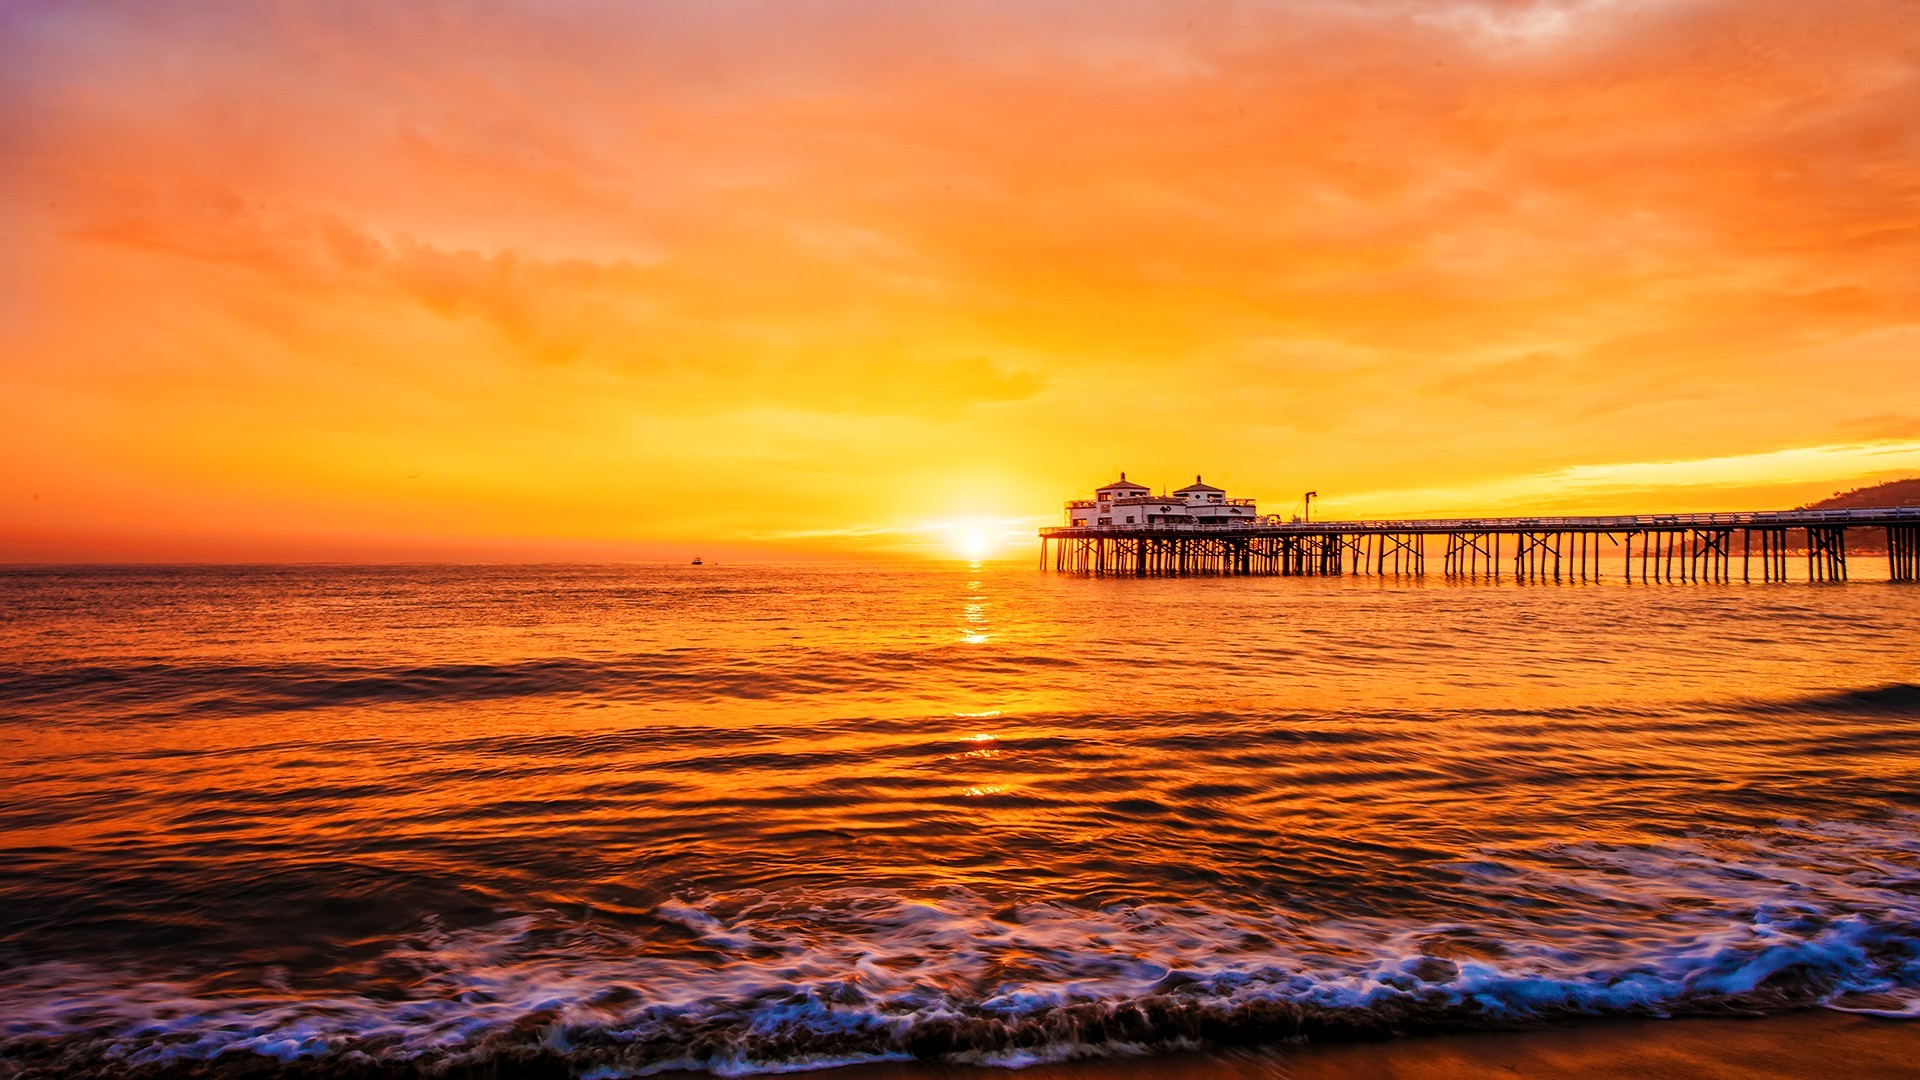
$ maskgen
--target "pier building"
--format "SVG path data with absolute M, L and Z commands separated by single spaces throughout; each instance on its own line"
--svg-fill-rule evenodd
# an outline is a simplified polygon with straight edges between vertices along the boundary
M 1068 527 L 1107 527 L 1183 525 L 1209 527 L 1252 524 L 1259 518 L 1255 499 L 1228 499 L 1224 489 L 1204 483 L 1201 476 L 1196 475 L 1194 482 L 1171 493 L 1154 496 L 1149 487 L 1127 479 L 1124 471 L 1119 479 L 1096 489 L 1095 498 L 1070 500 L 1066 505 Z

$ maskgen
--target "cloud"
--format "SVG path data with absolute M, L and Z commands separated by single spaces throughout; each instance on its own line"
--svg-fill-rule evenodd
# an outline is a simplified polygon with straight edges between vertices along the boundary
M 222 492 L 211 504 L 241 518 L 263 488 L 293 493 L 272 512 L 290 528 L 380 500 L 386 462 L 425 460 L 450 481 L 434 513 L 456 531 L 505 513 L 578 531 L 683 527 L 616 515 L 623 476 L 699 472 L 728 492 L 802 483 L 822 495 L 796 530 L 941 516 L 933 491 L 964 483 L 990 517 L 1037 515 L 1120 459 L 1171 475 L 1231 469 L 1240 488 L 1424 494 L 1616 461 L 1767 456 L 1788 432 L 1822 446 L 1909 435 L 1884 400 L 1907 385 L 1920 306 L 1920 24 L 1904 3 L 1749 0 L 1163 4 L 1052 3 L 387 4 L 23 4 L 0 22 L 0 354 L 16 393 L 0 406 L 0 449 L 106 504 L 132 486 Z
M 504 251 L 447 250 L 403 236 L 388 241 L 332 214 L 269 214 L 224 191 L 161 203 L 127 200 L 112 219 L 74 231 L 76 239 L 186 260 L 245 278 L 247 287 L 294 297 L 317 307 L 404 301 L 447 322 L 483 325 L 525 359 L 542 364 L 585 364 L 633 375 L 666 377 L 679 388 L 684 410 L 753 408 L 770 405 L 834 415 L 949 415 L 972 404 L 1015 401 L 1031 397 L 1045 384 L 1039 374 L 981 357 L 952 356 L 907 340 L 865 309 L 873 300 L 843 297 L 842 326 L 817 328 L 810 342 L 775 324 L 751 299 L 738 300 L 734 319 L 707 322 L 703 310 L 685 311 L 686 275 L 702 273 L 667 260 L 654 262 L 545 259 Z M 705 295 L 693 301 L 702 310 L 716 303 Z
M 1479 514 L 1530 507 L 1557 508 L 1573 505 L 1628 507 L 1644 506 L 1666 499 L 1669 506 L 1679 497 L 1689 505 L 1699 498 L 1719 499 L 1748 490 L 1819 487 L 1830 478 L 1920 473 L 1920 440 L 1908 439 L 1783 448 L 1769 451 L 1694 459 L 1603 462 L 1574 466 L 1541 473 L 1507 475 L 1453 488 L 1406 489 L 1377 492 L 1338 504 L 1343 508 L 1366 507 L 1362 512 L 1395 513 L 1390 507 L 1420 507 L 1423 514 Z

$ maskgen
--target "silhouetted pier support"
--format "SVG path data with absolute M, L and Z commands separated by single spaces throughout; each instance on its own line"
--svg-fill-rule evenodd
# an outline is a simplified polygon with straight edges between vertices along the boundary
M 1888 526 L 1886 533 L 1891 580 L 1898 582 L 1914 582 L 1920 579 L 1920 526 Z
M 1610 549 L 1618 552 L 1623 580 L 1641 583 L 1730 582 L 1737 534 L 1741 581 L 1784 581 L 1839 582 L 1848 581 L 1847 530 L 1885 528 L 1890 581 L 1920 582 L 1920 508 L 1583 518 L 1470 519 L 1443 521 L 1272 522 L 1245 526 L 1074 526 L 1041 530 L 1041 567 L 1061 572 L 1095 576 L 1126 575 L 1424 576 L 1430 537 L 1444 540 L 1443 571 L 1450 576 L 1501 578 L 1505 537 L 1513 537 L 1512 570 L 1518 581 L 1600 581 L 1606 573 L 1602 562 Z M 1805 556 L 1805 577 L 1790 572 L 1790 554 Z
M 1844 581 L 1848 578 L 1845 548 L 1845 527 L 1839 528 L 1808 528 L 1807 533 L 1807 543 L 1808 581 Z
M 1447 544 L 1444 562 L 1444 573 L 1451 576 L 1477 577 L 1485 574 L 1497 577 L 1499 573 L 1498 546 L 1498 533 L 1486 531 L 1447 532 Z
M 1788 569 L 1789 530 L 1784 528 L 1743 528 L 1742 571 L 1743 581 L 1752 581 L 1752 563 L 1757 558 L 1760 564 L 1761 581 L 1766 582 L 1783 582 L 1787 580 Z

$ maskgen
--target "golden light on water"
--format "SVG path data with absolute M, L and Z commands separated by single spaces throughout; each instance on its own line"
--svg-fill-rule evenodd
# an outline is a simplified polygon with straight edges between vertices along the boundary
M 979 596 L 981 585 L 979 580 L 968 582 L 967 596 L 962 606 L 961 640 L 968 644 L 984 644 L 990 640 L 988 630 L 990 625 L 987 615 L 988 603 Z

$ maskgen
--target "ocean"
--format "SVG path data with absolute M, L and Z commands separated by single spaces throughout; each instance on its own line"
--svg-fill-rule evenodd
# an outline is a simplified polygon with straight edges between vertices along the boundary
M 1535 584 L 1358 578 L 1086 579 L 994 563 L 838 566 L 13 568 L 0 581 L 0 1075 L 376 1075 L 468 1069 L 606 1078 L 687 1069 L 737 1076 L 886 1060 L 1014 1066 L 1084 1057 L 1570 1025 L 1593 1018 L 1754 1015 L 1824 1008 L 1920 1021 L 1920 595 L 1912 586 Z

